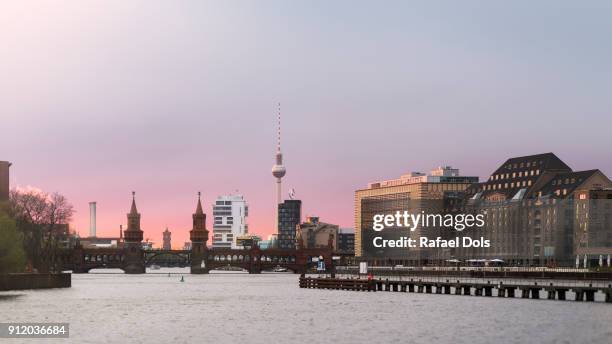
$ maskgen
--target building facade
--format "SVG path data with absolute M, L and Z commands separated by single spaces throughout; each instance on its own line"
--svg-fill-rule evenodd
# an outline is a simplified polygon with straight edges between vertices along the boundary
M 356 256 L 386 263 L 416 265 L 443 265 L 449 262 L 459 261 L 467 265 L 485 262 L 498 262 L 512 266 L 575 266 L 576 262 L 586 260 L 592 265 L 612 254 L 612 181 L 599 170 L 574 171 L 552 152 L 506 159 L 484 182 L 469 183 L 476 177 L 461 177 L 449 168 L 442 168 L 428 176 L 414 173 L 395 180 L 373 183 L 366 189 L 357 191 L 355 204 L 356 242 Z M 417 240 L 421 236 L 436 238 L 440 236 L 443 240 L 456 239 L 461 243 L 456 247 L 381 249 L 379 256 L 367 246 L 374 236 L 372 217 L 376 214 L 387 214 L 405 210 L 414 213 L 436 213 L 456 215 L 482 215 L 484 225 L 458 231 L 450 227 L 428 228 L 426 232 L 419 230 L 405 234 Z M 481 238 L 489 242 L 488 246 L 464 244 Z
M 337 252 L 344 254 L 354 255 L 355 249 L 355 230 L 352 228 L 340 228 L 338 232 L 337 247 Z
M 301 200 L 286 200 L 278 205 L 278 220 L 277 218 L 278 233 L 277 237 L 278 243 L 278 248 L 283 249 L 295 249 L 296 233 L 296 229 L 301 221 L 301 207 L 302 203 Z
M 302 223 L 297 226 L 296 239 L 296 249 L 331 248 L 335 251 L 337 250 L 339 226 L 337 225 L 321 222 L 318 217 L 308 217 L 306 222 Z
M 509 265 L 532 266 L 573 266 L 577 257 L 595 261 L 601 256 L 612 254 L 612 181 L 599 170 L 573 171 L 568 165 L 551 152 L 535 155 L 511 158 L 507 160 L 492 173 L 486 182 L 473 185 L 466 191 L 465 211 L 483 213 L 486 217 L 486 226 L 475 230 L 468 235 L 487 237 L 491 242 L 491 248 L 459 248 L 455 250 L 455 257 L 466 260 L 473 259 L 501 260 Z
M 236 240 L 238 236 L 248 234 L 248 227 L 247 223 L 248 211 L 248 205 L 242 195 L 227 195 L 218 197 L 213 205 L 213 237 L 212 248 L 238 248 Z
M 439 260 L 450 255 L 449 250 L 429 249 L 394 250 L 391 257 L 388 252 L 371 252 L 371 237 L 376 234 L 372 229 L 373 215 L 378 214 L 386 214 L 405 210 L 413 213 L 428 212 L 443 212 L 447 208 L 454 206 L 461 198 L 465 190 L 478 181 L 478 177 L 472 176 L 461 176 L 458 169 L 447 166 L 434 169 L 429 175 L 419 172 L 414 172 L 403 175 L 397 179 L 369 183 L 367 188 L 355 191 L 355 256 L 377 260 L 393 259 L 398 260 L 407 260 L 414 264 L 425 264 L 431 260 Z M 421 235 L 421 229 L 405 233 L 399 230 L 391 232 L 404 235 L 417 240 Z M 444 231 L 436 230 L 427 234 L 433 236 L 445 236 Z

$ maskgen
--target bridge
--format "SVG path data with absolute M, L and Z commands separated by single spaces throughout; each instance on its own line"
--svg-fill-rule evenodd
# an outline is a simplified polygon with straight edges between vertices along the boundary
M 192 273 L 208 273 L 213 270 L 225 269 L 229 267 L 241 269 L 250 273 L 255 274 L 281 267 L 296 273 L 304 273 L 316 266 L 319 257 L 323 257 L 326 266 L 331 268 L 332 260 L 332 250 L 327 248 L 295 250 L 270 249 L 262 250 L 256 246 L 249 249 L 206 249 L 199 259 L 193 259 L 192 250 L 140 250 L 137 256 L 138 260 L 130 259 L 129 251 L 125 248 L 85 248 L 78 246 L 72 249 L 61 251 L 58 257 L 61 264 L 62 270 L 70 270 L 74 273 L 86 273 L 93 269 L 120 269 L 130 273 L 144 273 L 146 267 L 154 264 L 162 266 L 173 266 L 190 267 Z M 130 271 L 129 267 L 136 265 L 141 267 L 139 272 Z M 167 259 L 172 256 L 176 259 Z
M 189 266 L 192 274 L 205 274 L 213 270 L 231 267 L 242 269 L 251 273 L 259 273 L 263 271 L 281 267 L 297 273 L 304 273 L 316 265 L 318 260 L 322 259 L 327 267 L 331 267 L 333 250 L 330 242 L 327 247 L 294 249 L 272 249 L 262 250 L 256 245 L 247 249 L 207 248 L 208 234 L 206 227 L 206 216 L 203 212 L 199 192 L 196 212 L 192 215 L 193 226 L 190 232 L 191 250 L 145 250 L 142 246 L 143 232 L 140 228 L 140 215 L 137 211 L 134 192 L 130 211 L 127 215 L 128 223 L 127 229 L 123 231 L 124 241 L 114 248 L 94 248 L 84 247 L 79 243 L 73 248 L 60 251 L 57 257 L 63 270 L 71 270 L 75 273 L 86 273 L 93 269 L 120 269 L 127 273 L 137 274 L 146 272 L 146 267 L 164 261 L 176 262 L 180 266 Z

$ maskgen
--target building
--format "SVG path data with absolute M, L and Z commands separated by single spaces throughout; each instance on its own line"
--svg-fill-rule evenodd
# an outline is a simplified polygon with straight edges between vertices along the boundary
M 9 170 L 12 164 L 7 161 L 0 161 L 0 201 L 6 201 L 9 199 L 10 183 L 9 179 L 10 175 Z
M 141 248 L 144 250 L 149 251 L 153 250 L 153 245 L 154 243 L 148 239 L 147 239 L 141 243 Z
M 340 228 L 338 232 L 337 247 L 337 252 L 344 254 L 354 254 L 355 250 L 355 246 L 354 242 L 355 236 L 355 230 L 352 228 Z
M 121 247 L 121 243 L 120 238 L 110 237 L 89 237 L 85 238 L 80 238 L 79 241 L 80 245 L 85 248 L 116 248 Z
M 212 248 L 238 248 L 236 241 L 237 236 L 248 234 L 247 216 L 248 218 L 248 205 L 242 195 L 229 195 L 218 197 L 213 205 L 213 237 Z
M 163 242 L 162 246 L 163 250 L 170 250 L 172 249 L 171 242 L 171 233 L 168 229 L 167 226 L 165 230 L 162 234 L 163 234 Z
M 266 240 L 261 240 L 258 244 L 259 248 L 263 250 L 269 249 L 278 248 L 278 243 L 277 234 L 270 234 Z
M 318 217 L 308 217 L 306 221 L 297 226 L 296 243 L 296 249 L 303 249 L 326 248 L 331 247 L 335 252 L 337 249 L 339 226 L 337 225 L 321 222 Z
M 388 249 L 384 252 L 373 249 L 371 237 L 379 233 L 372 230 L 373 218 L 374 214 L 387 214 L 405 210 L 413 213 L 428 212 L 442 212 L 461 200 L 464 191 L 473 184 L 478 182 L 478 177 L 472 176 L 461 176 L 459 170 L 446 165 L 432 171 L 429 175 L 419 172 L 414 172 L 403 175 L 396 179 L 375 182 L 369 183 L 367 188 L 355 191 L 355 236 L 354 240 L 355 256 L 369 259 L 380 260 L 384 259 L 409 260 L 408 264 L 426 264 L 431 260 L 438 260 L 450 255 L 449 250 L 416 248 L 408 250 L 402 248 L 394 249 Z M 399 229 L 384 233 L 388 235 L 394 234 L 393 240 L 403 235 L 416 240 L 421 236 L 421 229 L 413 231 L 403 231 Z M 428 229 L 428 234 L 434 237 L 447 235 L 440 229 Z
M 278 243 L 278 248 L 283 249 L 295 249 L 296 235 L 296 229 L 301 221 L 301 207 L 302 203 L 301 200 L 286 200 L 282 203 L 278 204 L 278 216 L 277 223 L 278 231 L 277 235 Z
M 533 266 L 571 266 L 575 264 L 576 256 L 587 257 L 592 260 L 598 260 L 600 255 L 612 254 L 612 181 L 599 170 L 574 171 L 553 153 L 546 153 L 534 155 L 510 158 L 498 167 L 485 182 L 476 184 L 466 190 L 465 211 L 483 213 L 486 217 L 486 226 L 469 233 L 471 237 L 486 236 L 491 242 L 492 248 L 459 248 L 454 251 L 454 256 L 461 259 L 500 259 L 510 265 Z
M 241 235 L 236 237 L 236 246 L 239 248 L 249 249 L 250 248 L 258 245 L 262 240 L 260 236 L 256 235 L 248 234 L 244 234 L 246 235 Z

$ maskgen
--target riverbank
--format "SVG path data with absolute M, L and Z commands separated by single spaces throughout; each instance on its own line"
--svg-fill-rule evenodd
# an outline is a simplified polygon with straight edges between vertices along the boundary
M 31 289 L 70 288 L 71 286 L 71 273 L 15 273 L 13 274 L 4 274 L 0 275 L 0 291 L 22 290 Z

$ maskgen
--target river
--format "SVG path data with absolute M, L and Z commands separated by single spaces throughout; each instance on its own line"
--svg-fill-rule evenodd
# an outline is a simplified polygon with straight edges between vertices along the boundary
M 507 299 L 465 296 L 407 293 L 363 292 L 299 289 L 296 274 L 270 274 L 252 275 L 236 273 L 221 273 L 206 275 L 189 275 L 187 270 L 163 269 L 154 274 L 134 275 L 93 273 L 73 275 L 72 288 L 7 292 L 0 293 L 0 322 L 70 322 L 70 342 L 79 343 L 363 343 L 609 343 L 612 336 L 612 304 L 521 299 Z M 10 339 L 8 343 L 66 342 L 66 339 L 26 340 Z M 166 272 L 186 272 L 168 276 Z

